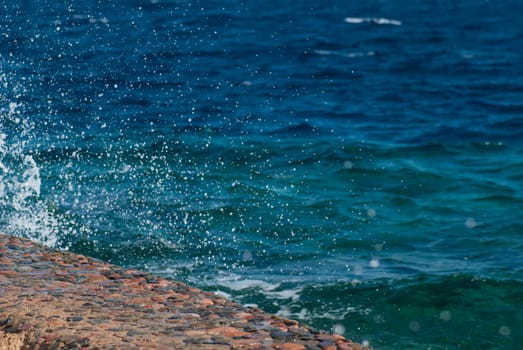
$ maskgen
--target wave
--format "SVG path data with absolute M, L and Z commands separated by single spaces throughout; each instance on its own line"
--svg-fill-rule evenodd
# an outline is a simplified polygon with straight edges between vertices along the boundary
M 23 154 L 18 148 L 20 144 L 6 144 L 6 135 L 2 133 L 0 137 L 0 206 L 1 210 L 0 219 L 1 230 L 8 233 L 22 236 L 37 240 L 49 246 L 55 246 L 57 242 L 57 222 L 45 203 L 41 199 L 41 184 L 40 169 L 31 155 Z
M 369 17 L 347 17 L 343 20 L 347 23 L 353 24 L 370 23 L 381 25 L 387 25 L 400 26 L 403 24 L 400 20 L 383 18 Z
M 58 241 L 58 222 L 48 204 L 41 198 L 41 170 L 34 158 L 34 154 L 29 144 L 33 136 L 33 125 L 28 119 L 24 118 L 22 104 L 12 100 L 13 96 L 4 91 L 0 95 L 0 102 L 5 103 L 6 107 L 0 108 L 0 231 L 33 239 L 50 246 L 55 246 Z M 9 77 L 4 72 L 0 76 L 0 81 L 7 91 L 11 84 Z
M 467 274 L 458 274 L 440 276 L 420 275 L 407 279 L 353 280 L 323 283 L 311 282 L 275 282 L 253 279 L 243 279 L 239 276 L 228 274 L 219 276 L 206 282 L 205 287 L 249 305 L 255 305 L 269 311 L 326 329 L 344 332 L 344 335 L 357 341 L 368 341 L 377 348 L 387 350 L 402 348 L 417 349 L 427 348 L 438 349 L 454 349 L 469 348 L 470 344 L 489 349 L 520 348 L 523 343 L 523 332 L 516 326 L 522 321 L 519 312 L 523 307 L 522 293 L 523 281 L 489 279 Z

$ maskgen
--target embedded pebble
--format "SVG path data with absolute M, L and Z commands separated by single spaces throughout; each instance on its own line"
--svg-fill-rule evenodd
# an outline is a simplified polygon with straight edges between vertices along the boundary
M 246 332 L 254 332 L 258 331 L 259 328 L 255 326 L 251 325 L 247 325 L 247 326 L 243 328 Z
M 291 339 L 291 337 L 289 333 L 278 330 L 271 330 L 270 332 L 270 336 L 274 339 L 279 340 L 283 340 L 287 341 Z

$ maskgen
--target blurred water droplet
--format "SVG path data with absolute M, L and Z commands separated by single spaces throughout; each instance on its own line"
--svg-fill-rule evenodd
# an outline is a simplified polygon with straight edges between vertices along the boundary
M 447 310 L 443 310 L 445 311 L 440 312 L 440 316 L 439 316 L 441 320 L 445 321 L 449 321 L 452 317 L 451 312 Z
M 353 167 L 353 163 L 350 161 L 348 160 L 344 162 L 344 168 L 347 169 L 352 169 Z
M 510 328 L 506 326 L 502 326 L 501 328 L 500 326 L 499 332 L 502 336 L 506 336 L 507 337 L 511 335 L 511 330 Z
M 466 227 L 471 229 L 476 227 L 477 225 L 477 223 L 475 219 L 473 218 L 467 218 L 465 222 L 465 225 Z
M 372 268 L 376 268 L 380 266 L 380 263 L 378 259 L 374 258 L 369 262 L 371 263 L 369 263 Z
M 243 252 L 242 257 L 244 261 L 248 261 L 252 260 L 253 256 L 252 257 L 252 252 L 247 250 Z
M 335 334 L 342 335 L 344 335 L 346 331 L 345 327 L 341 324 L 334 324 L 332 328 L 332 332 Z

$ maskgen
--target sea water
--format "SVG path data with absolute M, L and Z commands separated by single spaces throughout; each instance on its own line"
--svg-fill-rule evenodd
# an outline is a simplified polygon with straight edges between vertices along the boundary
M 344 335 L 379 349 L 517 349 L 523 347 L 523 10 L 521 1 L 346 1 L 212 0 L 52 1 L 2 1 L 0 12 L 0 230 L 133 268 L 139 268 L 188 283 L 250 305 Z

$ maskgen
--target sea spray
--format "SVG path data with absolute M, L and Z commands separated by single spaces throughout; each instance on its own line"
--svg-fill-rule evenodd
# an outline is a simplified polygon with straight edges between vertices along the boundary
M 57 231 L 58 223 L 41 197 L 41 182 L 40 169 L 33 156 L 29 146 L 33 133 L 33 125 L 30 120 L 24 117 L 24 108 L 23 104 L 10 100 L 18 97 L 17 92 L 20 88 L 16 85 L 10 90 L 11 84 L 7 74 L 3 72 L 0 75 L 0 81 L 2 88 L 0 95 L 0 143 L 0 230 L 12 234 L 33 239 L 50 246 L 56 246 L 58 235 Z

